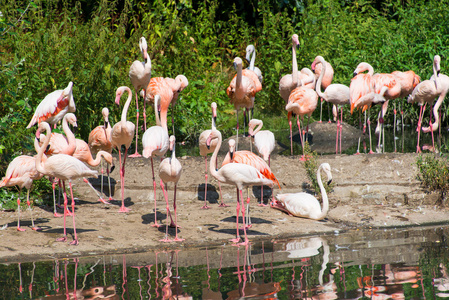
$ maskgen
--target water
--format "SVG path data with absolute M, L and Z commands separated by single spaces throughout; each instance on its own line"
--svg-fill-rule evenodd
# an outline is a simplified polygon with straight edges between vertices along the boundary
M 64 259 L 0 265 L 0 299 L 34 299 L 38 298 L 61 299 L 98 299 L 102 298 L 117 299 L 300 299 L 304 298 L 325 299 L 433 299 L 449 296 L 449 276 L 447 270 L 449 262 L 447 239 L 449 234 L 449 226 L 434 226 L 419 228 L 399 228 L 388 230 L 356 231 L 324 236 L 314 236 L 285 240 L 255 242 L 247 247 L 223 246 L 189 251 L 185 250 Z

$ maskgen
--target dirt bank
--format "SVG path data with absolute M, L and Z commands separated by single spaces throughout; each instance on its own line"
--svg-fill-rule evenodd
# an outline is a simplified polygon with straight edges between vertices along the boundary
M 50 207 L 35 207 L 34 212 L 40 232 L 31 231 L 29 214 L 23 214 L 22 226 L 28 229 L 24 232 L 16 232 L 17 212 L 0 212 L 0 226 L 9 225 L 6 229 L 0 231 L 0 261 L 50 259 L 48 258 L 111 253 L 126 253 L 171 248 L 201 247 L 206 245 L 227 243 L 235 234 L 236 193 L 234 187 L 222 185 L 223 200 L 231 206 L 224 208 L 218 207 L 219 196 L 217 182 L 212 178 L 208 187 L 208 198 L 212 209 L 202 210 L 204 191 L 204 159 L 199 157 L 181 157 L 183 173 L 178 185 L 177 203 L 178 207 L 179 236 L 186 240 L 181 243 L 163 243 L 159 241 L 165 235 L 165 227 L 155 228 L 150 225 L 154 223 L 154 200 L 150 164 L 149 160 L 142 158 L 128 159 L 126 163 L 125 202 L 131 212 L 125 214 L 117 212 L 121 201 L 115 200 L 110 205 L 100 203 L 82 181 L 75 181 L 74 188 L 77 195 L 76 206 L 76 221 L 80 244 L 74 247 L 54 240 L 63 234 L 63 218 L 54 218 Z M 325 221 L 316 221 L 292 217 L 278 210 L 257 206 L 253 195 L 251 202 L 252 227 L 248 231 L 250 241 L 292 236 L 302 236 L 361 228 L 412 226 L 423 224 L 448 222 L 449 213 L 447 209 L 435 206 L 436 197 L 422 190 L 417 179 L 416 154 L 362 154 L 358 155 L 327 155 L 319 157 L 319 162 L 328 162 L 332 167 L 334 190 L 329 196 L 330 210 Z M 282 193 L 295 192 L 306 190 L 308 181 L 303 165 L 296 156 L 292 157 L 274 155 L 271 161 L 272 169 L 281 184 Z M 158 184 L 157 191 L 157 219 L 166 224 L 165 200 Z M 121 199 L 118 168 L 111 175 L 114 185 L 114 199 Z M 69 242 L 72 241 L 72 218 L 66 220 L 69 230 Z M 173 186 L 169 186 L 169 197 L 172 210 Z M 256 197 L 260 197 L 260 187 L 255 187 L 252 191 Z M 169 235 L 174 237 L 174 228 L 169 228 Z M 275 189 L 273 193 L 278 194 L 280 189 Z M 100 181 L 93 180 L 97 187 Z M 265 194 L 267 202 L 269 195 Z

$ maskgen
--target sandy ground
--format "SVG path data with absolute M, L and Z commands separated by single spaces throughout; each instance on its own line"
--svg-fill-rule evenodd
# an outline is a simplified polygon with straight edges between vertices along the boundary
M 35 207 L 34 212 L 37 225 L 43 229 L 37 232 L 32 230 L 28 211 L 22 215 L 22 226 L 27 229 L 24 233 L 16 230 L 17 212 L 0 212 L 0 226 L 9 225 L 4 230 L 0 230 L 0 262 L 40 260 L 55 258 L 113 253 L 132 253 L 152 250 L 183 249 L 223 244 L 235 237 L 236 190 L 233 186 L 222 185 L 223 200 L 229 207 L 219 207 L 218 182 L 210 176 L 207 195 L 210 210 L 201 209 L 204 202 L 204 157 L 179 157 L 184 170 L 177 189 L 178 220 L 180 227 L 177 232 L 184 242 L 167 243 L 159 242 L 165 236 L 165 226 L 157 228 L 151 226 L 154 222 L 154 199 L 150 161 L 143 158 L 131 158 L 126 161 L 125 205 L 132 210 L 128 213 L 119 213 L 120 185 L 118 168 L 111 174 L 115 199 L 109 204 L 100 203 L 94 193 L 80 180 L 73 183 L 76 196 L 76 224 L 79 241 L 79 246 L 68 245 L 73 239 L 72 218 L 67 219 L 68 242 L 56 242 L 55 239 L 63 235 L 63 218 L 54 218 L 50 207 Z M 325 155 L 319 157 L 319 163 L 328 162 L 332 168 L 334 189 L 329 195 L 330 209 L 326 218 L 322 222 L 290 216 L 281 211 L 256 205 L 260 198 L 260 187 L 254 187 L 251 191 L 251 206 L 252 226 L 248 231 L 249 241 L 256 241 L 297 236 L 304 236 L 368 228 L 414 226 L 426 224 L 446 223 L 449 218 L 449 210 L 435 205 L 437 197 L 424 191 L 417 180 L 416 154 L 387 153 L 389 154 Z M 308 191 L 308 181 L 304 167 L 298 156 L 273 155 L 271 162 L 272 170 L 279 180 L 282 190 L 274 188 L 274 194 L 293 192 Z M 165 225 L 167 221 L 165 201 L 158 183 L 157 188 L 157 220 Z M 169 185 L 170 208 L 173 212 L 173 185 Z M 271 192 L 264 188 L 265 202 L 269 201 Z M 95 186 L 99 187 L 99 179 L 90 179 Z M 169 237 L 174 238 L 174 228 L 169 228 Z M 249 145 L 241 138 L 241 149 Z M 352 138 L 359 138 L 348 130 L 348 134 L 353 134 Z M 158 170 L 159 161 L 154 168 Z M 330 123 L 328 130 L 333 130 Z

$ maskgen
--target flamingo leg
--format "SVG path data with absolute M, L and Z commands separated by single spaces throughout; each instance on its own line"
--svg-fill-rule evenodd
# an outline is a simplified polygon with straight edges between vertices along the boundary
M 65 242 L 67 239 L 66 229 L 66 225 L 67 207 L 67 201 L 68 203 L 67 196 L 65 187 L 65 183 L 64 180 L 62 184 L 63 186 L 64 204 L 64 232 L 63 237 L 56 239 L 56 241 L 61 242 Z
M 251 228 L 252 226 L 250 216 L 250 210 L 249 206 L 250 200 L 249 191 L 249 187 L 247 187 L 247 202 L 246 200 L 248 214 L 247 215 L 246 224 L 246 228 Z M 263 199 L 262 200 L 263 202 Z
M 337 124 L 336 137 L 336 154 L 338 154 L 338 145 L 340 125 L 340 121 L 337 117 L 337 122 L 336 126 Z M 338 106 L 337 108 L 337 116 L 338 114 Z
M 237 187 L 237 198 L 236 215 L 236 237 L 235 239 L 231 239 L 230 241 L 237 244 L 239 241 L 240 243 L 239 226 L 239 218 L 240 204 L 239 191 Z
M 102 196 L 104 194 L 103 189 L 104 183 L 103 185 L 104 172 L 103 163 L 103 159 L 101 159 L 100 163 L 101 167 L 100 165 L 101 169 L 101 192 Z M 101 200 L 101 197 L 100 198 Z
M 108 164 L 107 167 L 107 173 L 108 179 L 109 193 L 109 197 L 108 201 L 109 201 L 113 200 L 111 190 L 111 186 L 110 173 L 110 169 Z
M 290 130 L 290 134 L 291 150 L 291 155 L 293 155 L 293 149 L 292 134 L 292 120 L 291 122 L 292 113 L 290 112 L 288 112 L 288 121 Z
M 34 221 L 33 215 L 33 211 L 31 207 L 31 203 L 29 198 L 29 194 L 30 192 L 31 186 L 30 189 L 27 189 L 27 201 L 28 209 L 30 212 L 31 219 L 32 223 L 32 230 L 36 230 L 35 231 L 41 230 L 41 228 L 35 226 Z
M 58 213 L 57 214 L 56 206 L 57 208 L 56 201 L 55 192 L 56 184 L 56 180 L 58 179 L 54 178 L 55 179 L 49 181 L 52 181 L 53 199 L 54 205 L 54 217 L 62 217 L 62 215 Z
M 73 195 L 72 186 L 72 184 L 70 180 L 69 179 L 69 184 L 72 201 L 71 203 L 72 209 L 73 226 L 74 234 L 74 240 L 69 244 L 74 245 L 78 245 L 79 243 L 77 236 L 75 222 L 75 203 Z
M 123 160 L 123 164 L 121 164 L 121 157 L 120 148 L 119 150 L 119 163 L 121 166 L 120 170 L 121 184 L 121 190 L 122 204 L 119 210 L 119 212 L 124 212 L 122 213 L 128 212 L 131 210 L 127 208 L 126 208 L 124 204 L 124 195 L 125 177 L 125 165 L 127 154 L 128 149 L 125 150 L 125 152 Z
M 19 195 L 17 199 L 18 211 L 18 218 L 17 227 L 17 231 L 21 231 L 22 232 L 26 230 L 26 229 L 20 227 L 20 211 L 21 213 L 20 205 L 21 201 L 20 200 L 20 192 L 19 190 Z
M 143 100 L 144 104 L 143 114 L 144 120 L 144 132 L 145 132 L 147 128 L 146 123 L 146 91 L 144 88 L 144 102 Z M 137 141 L 136 142 L 137 144 Z
M 237 124 L 236 127 L 237 131 L 236 140 L 236 151 L 238 150 L 239 136 L 239 122 L 238 113 L 238 109 L 236 109 Z
M 396 107 L 396 103 L 394 103 L 394 122 L 393 126 L 394 138 L 393 137 L 394 143 L 394 152 L 397 152 L 396 147 L 396 122 L 397 114 Z
M 139 116 L 138 99 L 138 93 L 136 90 L 136 127 L 135 125 L 136 131 L 136 142 L 135 153 L 129 156 L 133 158 L 137 157 L 141 157 L 141 156 L 138 152 L 138 132 L 139 124 L 138 126 L 139 120 Z M 145 98 L 144 101 L 145 103 Z
M 340 110 L 341 116 L 339 128 L 340 132 L 340 146 L 339 144 L 340 151 L 340 155 L 342 150 L 341 144 L 342 142 L 342 135 L 343 119 L 343 110 L 340 106 Z M 337 119 L 338 117 L 338 109 L 337 111 Z
M 207 159 L 207 155 L 206 153 L 205 159 L 205 163 L 206 167 L 205 172 L 205 188 L 204 201 L 204 205 L 200 208 L 203 209 L 207 209 L 211 208 L 207 205 L 207 185 L 208 175 L 207 166 L 208 168 Z
M 154 170 L 153 163 L 153 159 L 154 158 L 150 157 L 151 162 L 152 174 L 153 181 L 154 197 L 154 224 L 150 225 L 153 227 L 159 227 L 163 226 L 159 224 L 157 222 L 157 207 L 156 199 L 157 201 L 156 188 L 156 184 Z
M 248 245 L 249 243 L 247 236 L 245 220 L 245 206 L 243 205 L 241 206 L 242 212 L 242 218 L 244 234 L 244 242 L 240 243 L 240 245 Z M 241 190 L 239 190 L 240 195 L 240 199 L 243 199 L 243 191 Z
M 329 101 L 328 103 L 327 101 L 328 113 L 328 119 L 329 117 L 328 121 L 329 125 L 331 122 L 332 124 L 331 119 L 330 104 Z
M 174 188 L 174 209 L 175 219 L 175 223 L 178 224 L 177 221 L 177 214 L 176 197 L 177 183 L 175 183 Z M 178 230 L 179 229 L 175 228 L 175 237 L 174 241 L 183 241 L 186 239 L 179 238 L 178 235 Z
M 297 116 L 297 124 L 299 132 L 302 148 L 303 154 L 301 158 L 299 159 L 302 161 L 306 160 L 305 159 L 304 141 L 304 132 L 301 131 L 300 121 L 299 120 L 299 116 Z
M 91 189 L 96 193 L 99 198 L 99 200 L 97 200 L 105 204 L 111 204 L 108 201 L 104 200 L 102 196 L 98 192 L 86 178 L 83 178 L 83 181 L 88 184 Z
M 418 121 L 418 126 L 416 130 L 418 132 L 417 147 L 416 153 L 421 153 L 421 149 L 419 145 L 420 138 L 420 134 L 422 122 L 422 120 L 425 109 L 427 103 L 425 103 L 423 109 L 423 106 L 421 106 L 420 111 L 420 115 Z
M 372 140 L 370 126 L 370 115 L 368 111 L 368 114 L 367 121 L 369 134 L 370 148 L 369 154 L 373 154 L 374 152 L 372 150 Z
M 167 194 L 165 190 L 163 181 L 161 179 L 160 183 L 160 187 L 161 186 L 166 203 L 167 218 L 167 220 L 170 213 L 168 198 Z M 172 240 L 168 239 L 168 222 L 166 222 L 166 231 L 165 238 L 160 240 L 162 242 L 172 242 Z M 176 226 L 175 229 L 176 230 L 177 230 Z
M 320 106 L 320 121 L 319 119 L 318 123 L 322 123 L 322 117 L 323 103 L 323 98 L 320 98 L 321 101 Z

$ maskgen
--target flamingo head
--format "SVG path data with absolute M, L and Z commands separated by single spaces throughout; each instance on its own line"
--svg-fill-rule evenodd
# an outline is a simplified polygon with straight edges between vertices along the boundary
M 292 39 L 292 43 L 295 48 L 296 46 L 296 49 L 298 49 L 300 44 L 299 42 L 299 38 L 297 34 L 293 34 Z
M 246 48 L 246 59 L 248 63 L 249 63 L 251 59 L 251 55 L 255 50 L 255 49 L 254 45 L 248 45 Z
M 125 86 L 120 86 L 122 87 L 117 88 L 116 93 L 116 97 L 115 102 L 118 106 L 120 103 L 121 96 L 123 95 L 123 94 L 125 90 L 129 89 L 129 88 Z
M 175 79 L 177 81 L 180 83 L 180 89 L 179 87 L 178 92 L 181 92 L 184 88 L 188 86 L 189 83 L 187 78 L 185 77 L 187 76 L 185 76 L 181 74 L 182 75 L 177 75 Z
M 234 60 L 233 66 L 234 64 L 234 69 L 236 70 L 239 68 L 237 67 L 242 67 L 242 62 L 241 58 L 237 57 Z
M 262 121 L 257 119 L 251 119 L 249 123 L 248 124 L 248 134 L 252 137 L 254 137 L 255 133 L 255 128 L 262 123 Z
M 233 159 L 235 151 L 235 143 L 236 143 L 234 139 L 230 139 L 228 142 L 229 148 L 230 158 L 232 162 L 233 160 Z
M 72 113 L 68 113 L 64 116 L 64 120 L 65 118 L 67 122 L 73 126 L 74 130 L 75 131 L 77 127 L 77 120 L 76 116 Z
M 330 165 L 327 163 L 323 163 L 321 166 L 322 169 L 326 174 L 328 178 L 328 182 L 327 183 L 328 185 L 331 184 L 332 180 L 332 176 L 331 169 Z
M 217 113 L 217 106 L 216 102 L 212 102 L 211 106 L 212 110 L 212 116 L 214 120 L 214 123 L 216 123 Z
M 72 90 L 73 88 L 73 82 L 69 82 L 68 86 L 63 90 L 60 96 L 57 100 L 57 104 L 58 103 L 62 101 L 67 98 L 68 100 L 65 101 L 71 101 L 69 100 L 73 98 Z
M 311 66 L 311 69 L 314 73 L 315 71 L 316 64 L 321 63 L 325 60 L 324 59 L 322 56 L 316 56 Z
M 209 150 L 210 148 L 211 142 L 212 140 L 217 138 L 221 138 L 221 132 L 217 130 L 212 130 L 206 141 L 206 146 Z
M 174 151 L 173 150 L 175 146 L 176 139 L 174 135 L 171 135 L 169 139 L 170 151 Z
M 147 43 L 145 38 L 143 37 L 141 37 L 139 41 L 139 44 L 140 50 L 142 54 L 145 61 L 146 62 L 148 58 L 147 49 Z

